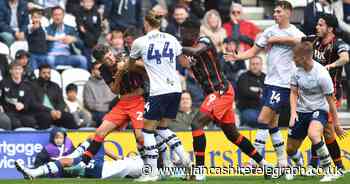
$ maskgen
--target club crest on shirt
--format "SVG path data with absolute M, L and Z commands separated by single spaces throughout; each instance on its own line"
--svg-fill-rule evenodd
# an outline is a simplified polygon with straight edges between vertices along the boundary
M 19 91 L 19 96 L 22 97 L 24 96 L 25 92 L 22 90 Z

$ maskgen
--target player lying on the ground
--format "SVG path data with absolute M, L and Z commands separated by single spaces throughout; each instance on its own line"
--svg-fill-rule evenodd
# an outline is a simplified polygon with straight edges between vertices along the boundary
M 25 179 L 32 179 L 41 176 L 51 175 L 55 175 L 61 172 L 64 172 L 64 169 L 76 170 L 74 173 L 80 173 L 75 176 L 91 178 L 101 178 L 101 179 L 113 177 L 130 177 L 135 178 L 140 177 L 143 165 L 143 161 L 140 156 L 128 157 L 122 158 L 116 155 L 110 150 L 102 146 L 99 150 L 97 154 L 90 160 L 89 164 L 85 167 L 80 167 L 79 163 L 81 162 L 83 154 L 89 146 L 91 141 L 88 140 L 84 142 L 71 154 L 66 157 L 42 165 L 36 168 L 32 169 L 27 168 L 18 162 L 16 160 L 15 164 L 18 171 L 22 173 Z M 105 154 L 113 160 L 104 160 Z
M 291 90 L 290 99 L 291 113 L 287 143 L 287 152 L 289 157 L 296 163 L 301 166 L 304 164 L 301 161 L 301 154 L 298 150 L 306 136 L 308 136 L 312 143 L 312 148 L 316 151 L 317 155 L 320 159 L 320 166 L 324 169 L 325 173 L 324 177 L 319 182 L 328 182 L 336 179 L 335 175 L 330 171 L 331 161 L 330 154 L 323 140 L 322 141 L 323 132 L 328 120 L 328 112 L 330 112 L 336 125 L 338 122 L 337 112 L 333 97 L 334 90 L 331 78 L 326 68 L 319 63 L 312 59 L 313 49 L 311 42 L 302 42 L 293 49 L 293 57 L 295 64 L 298 68 L 291 78 Z

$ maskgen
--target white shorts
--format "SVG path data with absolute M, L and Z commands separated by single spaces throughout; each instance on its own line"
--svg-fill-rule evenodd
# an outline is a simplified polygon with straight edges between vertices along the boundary
M 119 177 L 124 178 L 122 177 L 128 176 L 136 178 L 137 177 L 141 176 L 143 165 L 143 160 L 138 156 L 134 157 L 125 157 L 124 159 L 115 161 L 105 161 L 103 165 L 102 174 L 101 178 L 104 179 L 104 178 Z

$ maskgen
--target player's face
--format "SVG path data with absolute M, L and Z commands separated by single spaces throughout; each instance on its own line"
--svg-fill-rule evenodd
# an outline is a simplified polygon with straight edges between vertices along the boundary
M 283 7 L 278 6 L 274 9 L 273 14 L 274 20 L 275 20 L 277 24 L 279 24 L 285 21 L 286 20 L 288 20 L 291 12 L 288 10 L 281 8 Z
M 325 37 L 328 32 L 328 27 L 324 19 L 319 19 L 317 24 L 316 27 L 316 34 L 317 36 L 322 38 Z
M 107 51 L 109 52 L 105 54 L 104 59 L 104 63 L 108 65 L 108 66 L 112 66 L 116 63 L 116 59 L 113 53 L 111 52 L 113 51 Z
M 303 67 L 305 62 L 305 58 L 307 57 L 303 56 L 298 56 L 298 54 L 294 54 L 293 59 L 295 63 L 296 67 Z
M 45 68 L 41 70 L 39 74 L 39 77 L 47 81 L 51 80 L 50 79 L 51 73 L 51 69 L 49 68 Z
M 54 138 L 54 143 L 58 146 L 60 146 L 64 144 L 64 134 L 61 132 L 57 132 Z

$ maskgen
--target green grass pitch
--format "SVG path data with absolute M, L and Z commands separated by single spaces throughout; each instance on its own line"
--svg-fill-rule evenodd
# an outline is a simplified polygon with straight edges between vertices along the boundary
M 217 184 L 319 184 L 320 177 L 297 177 L 293 180 L 289 181 L 282 179 L 278 179 L 264 180 L 263 177 L 255 176 L 233 176 L 231 177 L 207 177 L 207 180 L 202 183 Z M 110 179 L 106 180 L 88 179 L 36 179 L 32 181 L 24 180 L 0 180 L 0 184 L 115 184 L 136 183 L 129 179 Z M 176 184 L 185 183 L 192 184 L 190 183 L 197 184 L 201 183 L 203 182 L 188 181 L 184 181 L 177 179 L 171 178 L 173 179 L 169 179 L 156 182 L 149 182 L 151 183 L 172 184 Z M 338 180 L 328 183 L 337 184 L 349 184 L 350 178 L 350 174 L 348 174 L 344 177 L 340 178 Z

